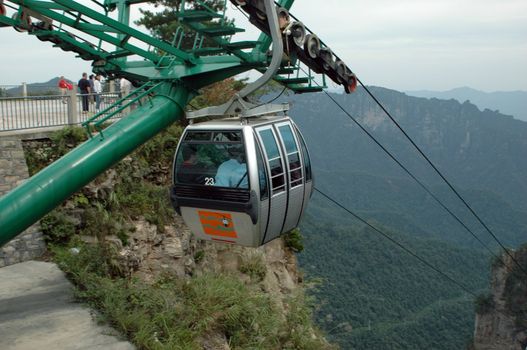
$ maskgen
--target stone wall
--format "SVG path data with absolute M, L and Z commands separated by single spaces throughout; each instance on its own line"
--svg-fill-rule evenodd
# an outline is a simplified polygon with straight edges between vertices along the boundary
M 0 197 L 5 194 L 29 177 L 27 166 L 22 145 L 22 137 L 9 136 L 11 137 L 0 136 Z M 33 225 L 21 234 L 0 249 L 0 267 L 6 266 L 40 257 L 45 251 L 45 244 L 39 223 Z

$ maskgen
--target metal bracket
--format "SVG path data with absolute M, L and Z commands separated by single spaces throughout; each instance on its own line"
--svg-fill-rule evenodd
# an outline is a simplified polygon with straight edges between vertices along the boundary
M 271 105 L 256 105 L 245 100 L 244 98 L 262 87 L 273 78 L 280 67 L 284 51 L 282 36 L 278 19 L 276 8 L 273 0 L 262 0 L 265 6 L 267 18 L 272 39 L 273 46 L 271 63 L 265 73 L 253 83 L 249 84 L 235 95 L 231 100 L 224 104 L 219 106 L 209 107 L 195 111 L 187 112 L 186 118 L 190 120 L 203 117 L 242 117 L 244 118 L 261 116 L 267 114 L 285 112 L 289 110 L 289 104 Z

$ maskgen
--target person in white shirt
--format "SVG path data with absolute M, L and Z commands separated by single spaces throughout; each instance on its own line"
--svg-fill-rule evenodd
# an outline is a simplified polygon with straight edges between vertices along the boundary
M 248 181 L 247 166 L 245 162 L 245 158 L 243 152 L 239 150 L 232 152 L 234 157 L 226 161 L 219 166 L 217 172 L 215 179 L 215 186 L 224 187 L 248 189 Z
M 121 78 L 120 81 L 120 89 L 122 97 L 123 98 L 130 94 L 131 89 L 132 85 L 131 82 L 124 78 Z
M 95 108 L 96 108 L 96 112 L 99 113 L 101 101 L 101 97 L 100 95 L 102 92 L 101 77 L 100 75 L 96 75 L 94 81 L 94 93 L 96 105 Z
M 130 94 L 132 86 L 131 82 L 124 78 L 121 78 L 119 83 L 120 87 L 120 98 L 124 98 Z M 126 115 L 130 113 L 130 107 L 126 107 L 122 112 L 125 116 Z M 129 101 L 124 101 L 124 105 L 125 104 Z

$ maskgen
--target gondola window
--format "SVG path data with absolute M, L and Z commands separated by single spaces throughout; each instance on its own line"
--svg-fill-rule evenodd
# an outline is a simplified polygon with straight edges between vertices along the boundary
M 241 132 L 228 132 L 224 131 L 218 132 L 203 132 L 189 132 L 185 137 L 176 160 L 177 178 L 177 182 L 181 184 L 224 187 L 233 188 L 248 189 L 248 184 L 247 168 L 244 144 L 243 146 Z

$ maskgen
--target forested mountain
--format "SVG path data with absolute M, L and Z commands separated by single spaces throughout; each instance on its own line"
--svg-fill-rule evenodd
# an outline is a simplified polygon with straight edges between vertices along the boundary
M 306 240 L 306 248 L 299 258 L 308 278 L 323 278 L 316 294 L 320 306 L 317 313 L 320 324 L 347 349 L 421 349 L 425 348 L 444 349 L 463 348 L 470 338 L 473 328 L 473 296 L 430 269 L 375 232 L 360 225 L 346 213 L 315 194 L 302 227 Z M 291 115 L 303 131 L 313 158 L 316 186 L 389 233 L 397 240 L 462 283 L 476 295 L 485 290 L 491 253 L 480 244 L 389 158 L 324 94 L 285 97 L 293 104 Z M 488 110 L 481 112 L 474 104 L 412 97 L 399 92 L 380 88 L 372 88 L 373 92 L 501 240 L 507 246 L 517 246 L 527 240 L 527 166 L 527 123 Z M 455 212 L 490 249 L 497 252 L 497 244 L 460 203 L 363 90 L 359 89 L 354 95 L 332 95 L 406 166 Z
M 513 116 L 517 119 L 527 121 L 527 91 L 507 91 L 485 92 L 466 87 L 458 88 L 446 91 L 431 91 L 427 90 L 411 91 L 407 91 L 408 95 L 420 97 L 446 99 L 455 99 L 461 102 L 468 100 L 478 106 L 481 110 L 485 109 L 498 110 L 502 113 Z

